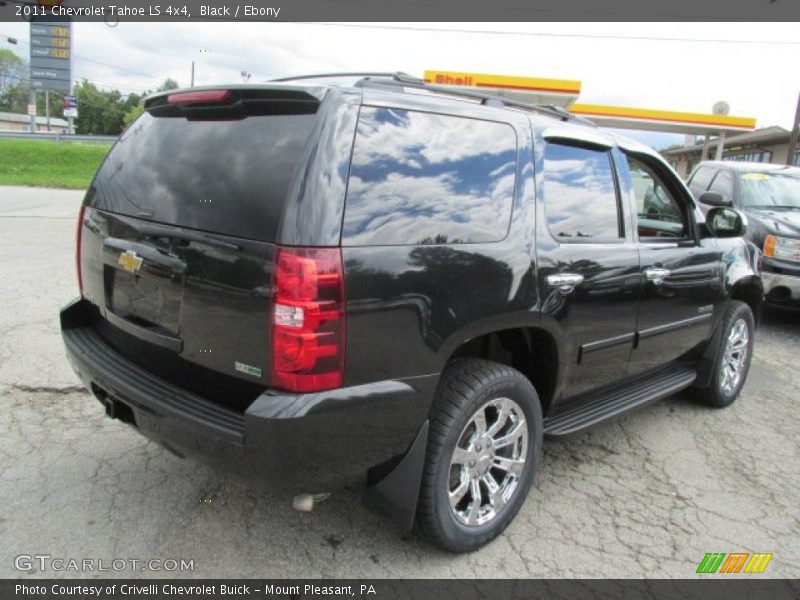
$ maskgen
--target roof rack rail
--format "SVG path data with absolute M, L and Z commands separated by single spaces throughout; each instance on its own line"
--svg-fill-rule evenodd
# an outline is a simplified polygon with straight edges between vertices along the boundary
M 334 72 L 330 73 L 312 74 L 307 75 L 286 77 L 269 80 L 271 82 L 285 82 L 309 79 L 337 78 L 356 77 L 366 78 L 375 77 L 387 77 L 392 78 L 397 81 L 404 81 L 409 83 L 424 82 L 424 81 L 402 72 Z
M 559 105 L 551 104 L 542 104 L 537 106 L 555 111 L 563 115 L 571 120 L 589 125 L 594 127 L 598 127 L 594 122 L 587 118 L 570 112 L 569 110 Z
M 561 106 L 550 104 L 539 104 L 527 103 L 484 92 L 462 89 L 429 83 L 422 79 L 403 72 L 338 72 L 306 75 L 272 79 L 271 82 L 286 82 L 310 79 L 361 77 L 354 85 L 358 87 L 412 87 L 442 94 L 478 100 L 483 104 L 489 106 L 516 108 L 535 112 L 558 118 L 563 121 L 574 121 L 594 127 L 598 127 L 595 123 L 588 119 L 571 113 Z
M 526 103 L 485 92 L 456 88 L 430 83 L 407 74 L 398 72 L 389 74 L 368 74 L 355 83 L 355 87 L 413 87 L 443 94 L 479 100 L 483 105 L 516 108 L 535 112 L 558 118 L 563 121 L 574 121 L 597 128 L 596 124 L 590 120 L 571 113 L 566 109 L 558 105 Z M 373 79 L 376 77 L 380 78 L 387 77 L 390 79 Z

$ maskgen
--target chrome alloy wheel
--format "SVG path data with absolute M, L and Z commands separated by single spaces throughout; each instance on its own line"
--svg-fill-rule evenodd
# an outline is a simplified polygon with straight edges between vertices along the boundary
M 749 340 L 750 334 L 748 324 L 744 319 L 740 318 L 732 326 L 724 349 L 723 362 L 720 374 L 720 383 L 721 389 L 727 396 L 735 391 L 745 374 L 747 355 L 749 347 Z
M 450 462 L 449 491 L 450 507 L 457 520 L 463 525 L 472 526 L 482 525 L 492 520 L 502 511 L 517 489 L 525 464 L 528 448 L 528 428 L 524 413 L 520 406 L 510 398 L 495 398 L 486 403 L 473 414 L 460 434 Z

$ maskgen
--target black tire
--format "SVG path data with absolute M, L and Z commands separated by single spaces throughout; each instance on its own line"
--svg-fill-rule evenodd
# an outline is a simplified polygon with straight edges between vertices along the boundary
M 700 402 L 706 405 L 717 408 L 723 408 L 732 404 L 739 395 L 745 383 L 748 374 L 753 352 L 755 325 L 753 314 L 749 306 L 743 302 L 734 300 L 729 303 L 722 318 L 716 345 L 714 361 L 710 379 L 707 386 L 695 389 L 695 398 Z M 742 321 L 746 326 L 748 337 L 741 375 L 735 386 L 726 390 L 723 385 L 723 374 L 727 361 L 726 347 L 733 328 Z
M 434 545 L 451 552 L 466 552 L 476 550 L 498 536 L 509 524 L 524 503 L 540 461 L 543 435 L 543 421 L 540 400 L 530 381 L 520 372 L 508 366 L 481 359 L 464 358 L 454 360 L 443 374 L 430 417 L 430 426 L 425 465 L 417 513 L 419 528 Z M 481 414 L 492 416 L 491 403 L 503 398 L 511 400 L 524 414 L 527 431 L 527 450 L 524 464 L 509 497 L 489 522 L 476 525 L 467 525 L 459 521 L 450 505 L 450 487 L 453 475 L 451 461 L 456 446 L 465 434 L 465 428 L 481 407 L 488 406 Z M 523 452 L 521 444 L 516 450 L 521 458 Z M 493 448 L 492 453 L 501 451 Z

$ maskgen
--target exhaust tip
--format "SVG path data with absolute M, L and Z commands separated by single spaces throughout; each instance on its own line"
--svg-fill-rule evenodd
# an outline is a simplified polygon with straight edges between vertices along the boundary
M 332 494 L 326 493 L 314 494 L 304 493 L 296 495 L 293 499 L 292 504 L 293 509 L 299 512 L 308 513 L 312 512 L 316 504 L 325 500 Z

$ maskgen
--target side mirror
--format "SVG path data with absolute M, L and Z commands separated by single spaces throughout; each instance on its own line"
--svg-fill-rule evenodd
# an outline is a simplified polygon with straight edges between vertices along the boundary
M 726 198 L 718 192 L 710 191 L 706 191 L 701 194 L 698 199 L 698 202 L 708 205 L 722 207 L 727 207 L 732 206 L 732 201 Z
M 720 238 L 742 237 L 745 233 L 747 228 L 747 219 L 745 215 L 739 211 L 728 207 L 716 207 L 709 210 L 706 214 L 706 228 L 713 237 Z

